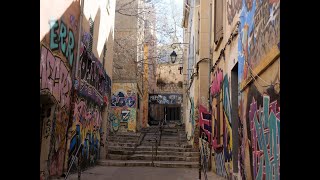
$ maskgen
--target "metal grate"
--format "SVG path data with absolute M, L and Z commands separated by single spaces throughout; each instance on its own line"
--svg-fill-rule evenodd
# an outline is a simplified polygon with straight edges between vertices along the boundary
M 105 66 L 105 62 L 107 49 L 106 44 L 104 44 L 103 53 L 103 69 Z
M 90 36 L 91 34 L 88 47 L 88 51 L 91 52 L 92 52 L 93 37 L 94 29 L 94 22 L 90 16 L 89 20 L 90 30 Z

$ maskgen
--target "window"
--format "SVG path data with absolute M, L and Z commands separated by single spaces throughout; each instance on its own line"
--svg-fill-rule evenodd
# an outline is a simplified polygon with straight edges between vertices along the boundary
M 196 39 L 197 37 L 196 44 L 196 54 L 200 55 L 199 54 L 199 48 L 200 34 L 200 14 L 198 11 L 198 20 L 197 24 L 198 22 L 197 27 L 198 27 L 197 32 L 197 36 Z
M 103 53 L 103 67 L 105 70 L 105 62 L 107 49 L 106 44 L 104 44 Z
M 214 42 L 217 46 L 218 47 L 223 37 L 223 1 L 221 0 L 215 0 L 214 5 Z
M 107 0 L 107 4 L 106 7 L 108 15 L 110 15 L 110 11 L 109 13 L 110 9 L 110 0 Z
M 91 35 L 89 44 L 88 49 L 89 52 L 92 52 L 93 36 L 94 32 L 94 22 L 90 16 L 89 20 L 90 30 L 90 35 Z

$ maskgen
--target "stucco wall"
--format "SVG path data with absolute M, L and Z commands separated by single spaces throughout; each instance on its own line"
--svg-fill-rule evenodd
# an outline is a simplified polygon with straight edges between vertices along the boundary
M 198 97 L 196 87 L 201 85 L 202 81 L 195 79 L 190 89 L 189 98 L 193 97 L 195 104 L 188 102 L 186 116 L 191 122 L 186 121 L 186 129 L 188 133 L 188 137 L 192 137 L 193 127 L 192 120 L 198 116 L 200 125 L 200 136 L 206 142 L 205 149 L 211 160 L 211 170 L 221 176 L 238 179 L 279 179 L 280 159 L 280 90 L 280 36 L 279 32 L 280 6 L 280 1 L 227 0 L 223 6 L 223 38 L 219 46 L 214 43 L 214 4 L 213 2 L 211 41 L 212 55 L 211 59 L 213 67 L 210 78 L 211 86 L 209 91 L 210 95 L 209 110 L 198 106 L 196 102 L 201 103 L 201 97 Z M 196 28 L 196 24 L 189 16 L 188 31 L 191 35 L 188 41 L 193 41 L 192 30 Z M 200 39 L 200 53 L 201 51 L 201 43 L 207 41 Z M 190 14 L 198 12 L 191 8 Z M 208 11 L 200 11 L 200 17 L 206 12 Z M 191 46 L 187 52 L 192 52 Z M 211 119 L 206 115 L 211 113 Z M 198 37 L 195 35 L 195 43 Z M 193 56 L 189 53 L 188 58 Z M 198 107 L 199 112 L 195 113 Z
M 81 44 L 78 44 L 80 28 L 80 1 L 61 1 L 41 1 L 40 12 L 40 84 L 41 106 L 46 109 L 47 115 L 41 128 L 42 132 L 40 168 L 40 178 L 45 179 L 51 176 L 59 176 L 66 171 L 69 166 L 71 154 L 75 153 L 76 143 L 83 143 L 81 167 L 84 168 L 95 164 L 98 158 L 104 158 L 104 147 L 106 131 L 106 117 L 108 117 L 108 108 L 110 103 L 111 83 L 112 50 L 113 42 L 113 31 L 115 2 L 110 0 L 109 12 L 107 12 L 105 1 L 84 1 L 84 14 L 81 26 L 83 30 L 80 37 Z M 94 26 L 92 54 L 85 48 L 86 40 L 85 36 L 89 31 L 89 23 L 88 21 L 90 17 L 95 21 Z M 106 54 L 102 49 L 105 43 L 107 48 Z M 78 68 L 76 73 L 77 63 L 79 64 Z M 78 53 L 78 45 L 80 50 Z
M 46 179 L 50 176 L 56 176 L 61 175 L 64 169 L 65 159 L 67 152 L 67 141 L 66 137 L 68 125 L 70 124 L 69 115 L 72 108 L 71 104 L 72 98 L 71 92 L 73 87 L 72 78 L 72 73 L 77 55 L 78 32 L 79 34 L 78 24 L 80 12 L 80 6 L 79 1 L 58 1 L 53 2 L 49 1 L 41 1 L 40 10 L 40 85 L 41 105 L 43 109 L 52 106 L 44 112 L 46 117 L 43 121 L 43 124 L 40 128 L 42 133 L 40 167 L 40 178 Z

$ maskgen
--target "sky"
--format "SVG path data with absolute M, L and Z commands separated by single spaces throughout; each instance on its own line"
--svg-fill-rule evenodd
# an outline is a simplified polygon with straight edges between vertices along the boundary
M 172 41 L 178 42 L 182 42 L 183 38 L 183 29 L 181 26 L 182 19 L 183 15 L 183 10 L 182 12 L 183 6 L 183 0 L 156 0 L 158 2 L 156 5 L 158 27 L 165 27 L 157 33 L 157 37 L 160 42 L 163 42 L 163 44 L 170 44 L 174 42 Z M 176 34 L 178 38 L 177 40 L 173 40 L 164 34 L 167 34 L 160 31 L 164 31 L 171 32 L 176 28 L 177 34 L 176 32 Z M 176 22 L 176 27 L 174 25 L 174 19 Z

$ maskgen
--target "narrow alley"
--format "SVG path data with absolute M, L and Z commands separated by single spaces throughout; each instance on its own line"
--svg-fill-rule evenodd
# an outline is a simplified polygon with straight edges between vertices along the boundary
M 280 179 L 280 0 L 76 0 L 42 0 L 40 6 L 40 180 L 70 179 L 99 180 L 117 179 L 174 180 L 256 180 L 260 179 L 275 180 Z

